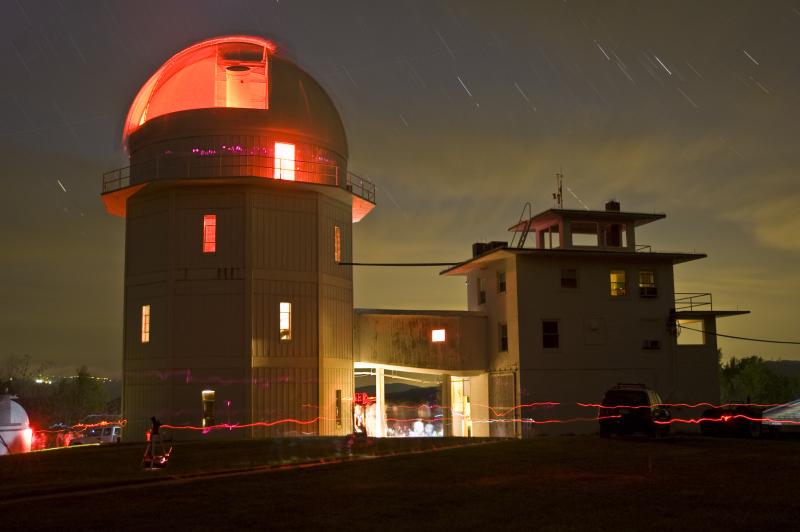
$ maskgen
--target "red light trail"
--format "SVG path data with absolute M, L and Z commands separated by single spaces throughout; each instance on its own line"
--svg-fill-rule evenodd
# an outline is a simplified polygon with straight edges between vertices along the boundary
M 742 414 L 732 414 L 730 415 L 724 415 L 719 418 L 706 418 L 708 417 L 687 419 L 675 418 L 668 421 L 664 421 L 654 420 L 654 423 L 664 425 L 677 423 L 690 424 L 699 424 L 705 422 L 727 422 L 738 419 L 743 419 L 751 422 L 764 423 L 764 422 L 769 423 L 789 425 L 796 425 L 800 426 L 800 421 L 753 417 Z
M 235 429 L 259 427 L 270 427 L 283 424 L 309 425 L 328 418 L 316 417 L 309 420 L 299 420 L 290 418 L 273 421 L 264 421 L 245 424 L 220 424 L 203 427 L 188 425 L 178 425 L 162 424 L 160 428 L 178 430 L 190 430 L 206 432 L 214 430 L 225 429 L 231 430 Z
M 711 409 L 718 409 L 734 407 L 742 407 L 769 408 L 788 405 L 790 403 L 775 403 L 771 404 L 751 403 L 730 403 L 716 404 L 705 402 L 699 403 L 659 403 L 651 405 L 605 405 L 594 403 L 574 403 L 579 406 L 584 407 L 611 409 L 629 409 L 659 407 L 686 408 L 698 408 L 703 407 Z

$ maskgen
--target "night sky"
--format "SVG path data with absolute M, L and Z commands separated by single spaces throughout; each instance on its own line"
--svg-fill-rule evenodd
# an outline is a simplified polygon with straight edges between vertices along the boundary
M 337 103 L 349 134 L 351 170 L 372 178 L 378 186 L 378 207 L 354 229 L 356 261 L 453 261 L 468 258 L 472 241 L 510 238 L 505 229 L 519 218 L 524 201 L 532 201 L 535 213 L 551 207 L 555 173 L 564 167 L 566 207 L 581 208 L 573 193 L 594 209 L 613 197 L 627 210 L 668 213 L 667 219 L 642 228 L 637 239 L 659 250 L 705 251 L 710 258 L 676 267 L 676 291 L 713 292 L 715 308 L 750 309 L 753 315 L 719 320 L 720 333 L 798 341 L 800 230 L 800 1 L 575 2 L 291 1 L 3 1 L 0 22 L 0 180 L 0 359 L 15 353 L 70 369 L 86 363 L 96 373 L 116 375 L 121 368 L 124 220 L 105 214 L 99 195 L 102 172 L 127 164 L 120 138 L 126 111 L 141 84 L 170 56 L 196 41 L 226 33 L 268 36 L 323 84 Z M 462 309 L 467 305 L 463 278 L 439 278 L 437 269 L 357 269 L 355 276 L 355 305 L 362 307 Z M 800 359 L 800 347 L 721 340 L 724 355 Z

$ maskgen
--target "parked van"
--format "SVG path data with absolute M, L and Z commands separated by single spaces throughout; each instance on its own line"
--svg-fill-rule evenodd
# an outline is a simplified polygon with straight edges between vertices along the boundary
M 121 441 L 122 425 L 107 425 L 88 428 L 84 430 L 70 441 L 69 446 L 76 445 L 98 443 L 102 444 L 113 443 L 118 443 Z

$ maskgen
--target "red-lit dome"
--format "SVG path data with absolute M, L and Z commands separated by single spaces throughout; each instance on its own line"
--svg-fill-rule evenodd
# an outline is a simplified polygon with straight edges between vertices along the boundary
M 229 36 L 206 40 L 189 47 L 175 55 L 159 68 L 142 87 L 131 105 L 124 128 L 124 140 L 147 121 L 155 117 L 183 110 L 222 107 L 268 109 L 268 55 L 274 52 L 275 46 L 263 38 L 244 36 Z
M 130 166 L 105 173 L 103 180 L 103 199 L 109 212 L 124 216 L 128 199 L 149 184 L 210 178 L 268 178 L 336 187 L 353 195 L 353 218 L 356 222 L 374 207 L 374 184 L 347 171 L 348 146 L 344 126 L 334 103 L 319 83 L 299 66 L 278 53 L 274 44 L 260 37 L 244 36 L 227 36 L 207 40 L 193 45 L 176 54 L 160 67 L 142 87 L 130 107 L 123 132 L 123 141 L 130 158 Z
M 340 116 L 329 96 L 315 80 L 291 61 L 275 55 L 276 46 L 266 39 L 252 36 L 225 36 L 199 42 L 176 54 L 160 67 L 142 87 L 130 107 L 123 132 L 123 143 L 130 148 L 130 136 L 155 118 L 181 111 L 204 109 L 234 108 L 253 110 L 245 120 L 276 130 L 290 131 L 301 136 L 317 139 L 325 146 L 337 152 L 340 156 L 347 157 L 347 142 Z

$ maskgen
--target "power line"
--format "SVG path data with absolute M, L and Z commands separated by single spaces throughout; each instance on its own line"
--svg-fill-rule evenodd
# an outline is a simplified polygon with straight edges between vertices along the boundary
M 678 327 L 689 330 L 702 333 L 706 335 L 711 335 L 728 338 L 735 339 L 757 342 L 780 344 L 800 345 L 800 341 L 788 341 L 765 339 L 761 339 L 737 336 L 732 335 L 728 335 L 720 333 L 713 333 L 698 329 L 678 324 Z
M 431 262 L 409 263 L 375 263 L 353 262 L 339 262 L 340 265 L 353 266 L 366 266 L 389 267 L 429 267 L 454 266 L 462 263 L 460 262 Z

